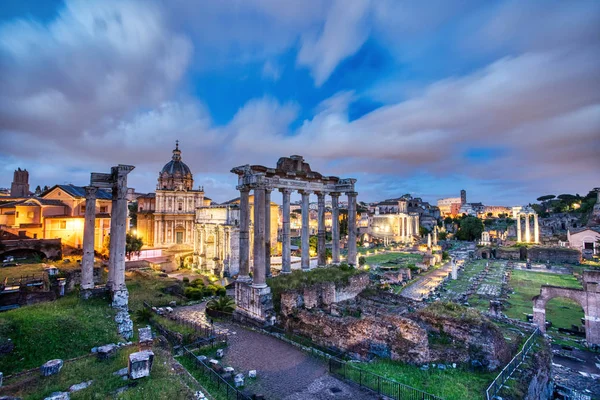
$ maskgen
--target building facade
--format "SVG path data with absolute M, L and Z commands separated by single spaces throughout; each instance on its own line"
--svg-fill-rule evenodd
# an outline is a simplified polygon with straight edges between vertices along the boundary
M 203 188 L 193 189 L 193 176 L 191 170 L 181 159 L 181 151 L 177 142 L 172 155 L 172 160 L 165 165 L 159 174 L 156 192 L 138 197 L 138 214 L 137 233 L 143 240 L 147 247 L 158 248 L 168 248 L 174 246 L 192 249 L 194 244 L 194 225 L 196 208 L 203 206 L 209 206 L 211 202 L 210 198 L 205 197 Z

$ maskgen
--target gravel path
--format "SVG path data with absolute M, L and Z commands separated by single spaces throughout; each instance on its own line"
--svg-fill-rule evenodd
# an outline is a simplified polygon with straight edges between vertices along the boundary
M 431 292 L 436 289 L 451 272 L 452 270 L 452 262 L 447 262 L 446 264 L 435 270 L 422 275 L 413 283 L 401 291 L 400 295 L 407 298 L 418 301 L 422 301 L 424 298 L 428 297 Z
M 304 400 L 341 399 L 374 400 L 377 396 L 369 392 L 363 391 L 328 374 L 327 364 L 304 353 L 295 347 L 271 336 L 243 328 L 238 325 L 230 323 L 216 322 L 215 327 L 220 330 L 228 333 L 228 345 L 221 363 L 226 366 L 233 366 L 237 372 L 246 373 L 250 370 L 257 370 L 257 380 L 246 379 L 246 388 L 253 393 L 264 395 L 266 399 Z M 205 303 L 198 305 L 178 308 L 173 311 L 180 316 L 191 321 L 206 323 L 206 318 L 204 313 Z

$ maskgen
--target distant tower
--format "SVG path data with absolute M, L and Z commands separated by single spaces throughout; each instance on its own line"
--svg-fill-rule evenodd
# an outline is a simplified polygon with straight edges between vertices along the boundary
M 11 191 L 10 193 L 11 197 L 29 197 L 29 183 L 28 181 L 29 175 L 27 170 L 21 170 L 19 167 L 18 170 L 14 171 L 14 176 L 13 181 L 11 185 Z
M 467 191 L 463 189 L 462 191 L 461 189 L 460 195 L 461 201 L 461 205 L 463 205 L 467 203 L 466 192 Z

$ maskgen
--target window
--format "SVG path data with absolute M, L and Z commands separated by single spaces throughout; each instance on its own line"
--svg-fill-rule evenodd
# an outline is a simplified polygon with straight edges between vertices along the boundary
M 81 213 L 85 213 L 85 205 L 81 205 L 80 207 L 80 211 Z
M 67 223 L 66 220 L 62 220 L 61 222 L 60 220 L 60 229 L 66 229 L 67 227 L 66 228 Z
M 19 218 L 19 213 L 17 210 L 16 214 L 16 218 Z
M 107 213 L 107 206 L 101 206 L 100 209 L 100 213 Z
M 180 202 L 178 204 L 178 210 L 181 211 L 183 210 L 183 204 L 184 203 Z
M 38 237 L 37 233 L 34 233 L 33 235 L 33 239 L 37 239 Z

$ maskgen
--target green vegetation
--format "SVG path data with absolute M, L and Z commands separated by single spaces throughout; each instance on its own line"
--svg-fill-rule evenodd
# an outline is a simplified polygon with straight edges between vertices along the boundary
M 117 329 L 114 320 L 114 311 L 108 307 L 105 300 L 93 299 L 86 301 L 81 300 L 74 293 L 56 301 L 38 304 L 25 307 L 3 313 L 0 319 L 0 337 L 7 337 L 11 338 L 15 346 L 13 351 L 6 355 L 0 356 L 0 371 L 7 375 L 24 370 L 38 367 L 47 361 L 54 358 L 69 359 L 88 353 L 92 347 L 118 341 Z
M 36 400 L 47 396 L 56 391 L 66 391 L 72 385 L 91 380 L 94 381 L 90 387 L 71 394 L 72 400 L 114 398 L 114 391 L 128 384 L 112 373 L 127 366 L 128 355 L 132 352 L 137 351 L 136 347 L 120 349 L 114 358 L 104 361 L 100 361 L 94 356 L 86 357 L 72 362 L 66 363 L 59 374 L 45 378 L 40 377 L 38 371 L 31 373 L 35 376 L 26 375 L 5 381 L 5 386 L 1 392 L 20 397 L 26 400 Z M 190 390 L 171 368 L 169 361 L 171 356 L 163 350 L 154 347 L 155 356 L 151 376 L 136 381 L 137 385 L 130 388 L 117 397 L 120 399 L 139 400 L 147 399 L 182 400 L 190 398 L 192 394 Z
M 196 367 L 193 360 L 186 356 L 177 357 L 177 359 L 188 371 L 211 395 L 215 400 L 228 400 L 224 385 L 220 385 L 208 375 L 208 372 L 204 370 L 202 366 Z
M 483 396 L 487 387 L 495 377 L 496 373 L 483 373 L 475 372 L 459 368 L 442 370 L 434 368 L 424 371 L 415 366 L 389 360 L 378 360 L 374 362 L 355 364 L 357 367 L 441 397 L 447 400 L 479 399 Z
M 190 283 L 184 283 L 186 286 L 184 293 L 185 297 L 186 297 L 192 300 L 200 300 L 204 297 L 211 297 L 216 295 L 223 296 L 226 294 L 226 288 L 218 284 L 211 284 L 205 285 L 204 280 L 202 279 L 196 279 Z
M 232 313 L 235 309 L 235 300 L 228 296 L 221 296 L 216 299 L 212 299 L 206 304 L 206 309 L 210 311 L 214 311 L 222 313 Z
M 456 235 L 458 240 L 472 241 L 480 238 L 484 228 L 483 222 L 478 217 L 468 216 L 461 219 L 459 229 Z
M 478 325 L 485 321 L 479 311 L 473 308 L 467 307 L 451 302 L 438 301 L 430 304 L 425 308 L 419 311 L 421 315 L 434 317 L 435 319 L 442 318 L 460 320 L 471 325 Z
M 129 308 L 133 311 L 143 308 L 143 302 L 145 301 L 154 306 L 164 306 L 175 300 L 178 304 L 182 302 L 181 298 L 172 293 L 184 293 L 180 281 L 170 278 L 161 278 L 153 274 L 155 273 L 141 275 L 137 273 L 128 274 L 126 282 L 129 292 Z
M 368 255 L 366 258 L 366 262 L 368 265 L 389 263 L 398 264 L 398 268 L 399 267 L 407 266 L 405 264 L 409 263 L 413 264 L 422 260 L 422 255 L 418 254 L 398 252 L 391 252 L 382 254 Z
M 347 284 L 350 277 L 365 272 L 342 263 L 341 265 L 314 269 L 307 272 L 299 270 L 295 270 L 290 274 L 282 275 L 272 278 L 267 279 L 267 284 L 271 287 L 275 309 L 279 310 L 281 295 L 283 291 L 298 289 L 310 286 L 318 283 L 331 282 L 337 284 Z
M 142 238 L 137 236 L 127 232 L 126 237 L 126 256 L 129 261 L 133 255 L 139 255 L 144 244 Z

